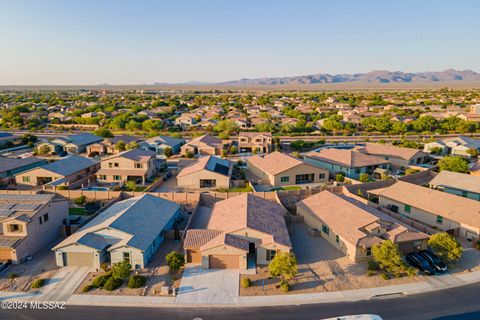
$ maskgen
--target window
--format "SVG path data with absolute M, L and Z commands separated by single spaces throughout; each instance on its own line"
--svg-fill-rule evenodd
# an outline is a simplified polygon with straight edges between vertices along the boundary
M 324 225 L 322 225 L 322 232 L 323 232 L 328 235 L 329 235 L 329 230 L 328 226 Z
M 325 174 L 324 173 L 320 173 L 319 175 L 319 179 L 325 179 Z
M 25 183 L 30 182 L 30 176 L 23 176 L 22 179 L 23 182 Z
M 101 175 L 99 176 L 100 180 L 106 180 L 106 175 Z
M 114 163 L 114 167 L 119 167 L 119 163 Z
M 285 176 L 281 177 L 280 181 L 283 182 L 289 182 L 289 176 Z
M 463 197 L 467 197 L 468 193 L 466 191 L 462 191 L 461 196 Z
M 408 213 L 412 212 L 411 211 L 411 206 L 409 205 L 405 205 L 404 207 L 404 211 Z
M 276 250 L 271 250 L 267 249 L 266 253 L 266 257 L 267 261 L 271 261 L 275 256 L 276 254 Z
M 371 248 L 367 248 L 366 252 L 366 256 L 371 256 L 372 252 L 371 254 Z
M 128 252 L 123 252 L 123 259 L 129 261 L 130 261 L 130 253 Z
M 339 237 L 340 236 L 336 235 L 336 242 L 339 243 Z
M 436 220 L 437 224 L 443 224 L 443 217 L 439 215 L 438 214 Z
M 361 169 L 360 168 L 356 168 L 355 170 L 355 174 L 356 172 L 357 174 L 361 173 Z
M 39 218 L 39 224 L 43 224 L 43 218 L 41 215 Z
M 113 181 L 114 180 L 118 181 L 121 180 L 121 176 L 117 175 L 114 175 L 113 177 Z
M 108 164 L 109 168 L 112 168 L 113 166 L 113 165 L 110 161 Z
M 44 222 L 47 222 L 49 219 L 48 213 L 47 213 L 43 215 L 43 218 Z
M 384 156 L 385 160 L 389 160 L 389 156 L 385 156 L 385 158 Z
M 144 167 L 143 166 L 141 163 L 140 163 L 135 163 L 135 168 L 139 169 Z
M 9 227 L 10 232 L 21 232 L 22 230 L 21 231 L 21 226 L 18 224 L 11 224 Z

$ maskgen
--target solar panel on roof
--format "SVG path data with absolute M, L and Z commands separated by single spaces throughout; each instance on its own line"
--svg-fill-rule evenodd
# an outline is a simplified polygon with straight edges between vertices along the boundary
M 221 164 L 217 163 L 215 166 L 213 171 L 224 175 L 228 175 L 229 169 L 230 168 Z

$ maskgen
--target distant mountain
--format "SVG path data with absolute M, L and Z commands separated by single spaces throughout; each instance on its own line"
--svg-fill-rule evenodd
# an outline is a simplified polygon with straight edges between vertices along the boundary
M 227 85 L 298 85 L 307 84 L 330 83 L 345 83 L 349 82 L 366 83 L 427 83 L 442 82 L 463 81 L 467 82 L 474 81 L 480 81 L 480 74 L 470 70 L 462 70 L 446 69 L 448 70 L 437 72 L 425 72 L 407 73 L 399 71 L 392 72 L 384 70 L 376 71 L 372 71 L 367 73 L 345 74 L 338 74 L 334 75 L 328 74 L 317 74 L 301 76 L 268 78 L 248 79 L 242 79 L 234 81 L 230 81 L 221 83 Z

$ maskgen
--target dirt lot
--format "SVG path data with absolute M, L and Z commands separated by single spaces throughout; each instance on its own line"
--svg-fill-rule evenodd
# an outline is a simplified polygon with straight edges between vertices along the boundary
M 0 273 L 0 290 L 5 291 L 28 291 L 31 281 L 37 278 L 50 279 L 57 272 L 58 268 L 56 265 L 54 252 L 49 249 L 62 240 L 59 239 L 46 246 L 46 248 L 34 255 L 32 260 L 18 265 L 10 265 Z M 14 279 L 9 279 L 9 274 L 15 274 L 19 276 Z
M 129 289 L 127 286 L 127 279 L 119 289 L 112 291 L 107 291 L 100 288 L 90 290 L 87 294 L 102 295 L 145 295 L 160 296 L 161 287 L 166 286 L 178 288 L 183 271 L 176 275 L 169 272 L 169 268 L 166 264 L 165 259 L 166 254 L 175 250 L 181 252 L 181 241 L 165 240 L 162 244 L 151 262 L 147 266 L 147 268 L 140 270 L 134 270 L 131 275 L 138 274 L 146 277 L 147 279 L 146 287 L 135 289 Z M 75 293 L 81 294 L 82 288 L 92 283 L 93 279 L 104 272 L 90 272 L 76 290 Z

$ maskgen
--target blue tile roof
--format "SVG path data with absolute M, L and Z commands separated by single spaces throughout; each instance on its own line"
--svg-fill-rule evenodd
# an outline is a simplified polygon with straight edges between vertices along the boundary
M 106 240 L 106 239 L 101 236 L 91 233 L 87 233 L 81 237 L 77 242 L 80 244 L 96 249 L 101 251 L 103 250 L 110 245 Z
M 50 163 L 40 167 L 49 171 L 65 176 L 67 176 L 84 169 L 91 166 L 95 164 L 96 162 L 84 157 L 76 155 L 72 155 L 67 158 Z
M 128 241 L 127 245 L 137 248 L 141 250 L 146 250 L 157 236 L 163 231 L 166 226 L 180 209 L 180 205 L 176 203 L 152 195 L 146 194 L 127 209 L 123 214 L 110 224 L 110 227 L 133 235 L 133 237 Z
M 89 133 L 79 133 L 81 134 L 72 135 L 67 138 L 68 141 L 73 144 L 79 146 L 91 144 L 102 141 L 104 139 L 96 135 Z

